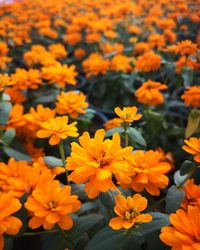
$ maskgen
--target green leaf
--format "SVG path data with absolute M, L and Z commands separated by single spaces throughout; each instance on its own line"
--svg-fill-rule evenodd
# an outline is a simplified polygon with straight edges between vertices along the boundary
M 8 129 L 8 131 L 7 129 L 3 135 L 2 139 L 5 144 L 8 145 L 11 143 L 14 138 L 16 134 L 16 133 L 15 129 Z
M 142 223 L 137 226 L 137 227 L 132 229 L 132 234 L 134 235 L 141 236 L 145 236 L 157 230 L 160 230 L 162 227 L 167 226 L 170 224 L 169 220 L 169 216 L 166 214 L 161 213 L 157 212 L 152 212 L 148 214 L 151 214 L 153 218 L 152 221 L 151 221 L 147 223 Z
M 185 160 L 182 164 L 180 168 L 180 175 L 182 176 L 188 174 L 188 172 L 196 165 L 192 162 L 187 160 Z
M 174 182 L 176 185 L 177 186 L 181 185 L 182 183 L 185 179 L 187 175 L 188 174 L 182 175 L 180 174 L 180 170 L 177 170 L 174 175 Z
M 86 215 L 79 218 L 76 222 L 73 228 L 69 234 L 69 237 L 72 239 L 76 239 L 80 237 L 80 236 L 88 231 L 96 224 L 104 219 L 104 217 L 102 215 L 98 214 L 89 214 L 91 215 Z
M 95 201 L 90 201 L 92 202 L 87 202 L 82 205 L 79 211 L 76 212 L 76 214 L 80 215 L 85 213 L 86 212 L 87 212 L 93 209 L 98 208 L 98 203 Z
M 107 226 L 102 229 L 91 239 L 87 245 L 86 244 L 85 250 L 104 250 L 102 249 L 109 250 L 118 250 L 126 244 L 126 241 L 128 238 L 125 230 L 113 230 Z
M 9 116 L 10 111 L 12 107 L 11 103 L 7 102 L 2 102 L 4 103 L 0 103 L 0 124 L 1 126 L 5 126 L 7 123 Z
M 193 69 L 189 67 L 184 67 L 181 73 L 181 77 L 182 76 L 185 88 L 191 85 L 193 80 Z
M 45 156 L 44 159 L 45 163 L 49 166 L 52 167 L 63 166 L 62 160 L 53 156 Z
M 14 149 L 7 146 L 5 146 L 4 145 L 3 150 L 7 155 L 16 159 L 17 160 L 23 160 L 31 162 L 32 161 L 30 157 L 29 156 Z
M 185 133 L 185 137 L 187 138 L 194 134 L 196 132 L 199 127 L 200 123 L 200 110 L 193 109 L 190 113 L 188 119 L 187 127 Z
M 107 192 L 101 192 L 99 196 L 99 199 L 102 204 L 106 207 L 110 209 L 114 209 L 113 208 L 115 205 L 115 201 L 113 196 L 115 195 L 112 195 L 111 191 Z
M 166 198 L 166 212 L 170 214 L 171 213 L 175 212 L 180 206 L 180 205 L 183 200 L 185 196 L 185 194 L 182 190 L 178 189 L 177 188 L 174 184 L 173 186 L 171 186 L 168 190 Z
M 110 137 L 111 136 L 115 133 L 119 133 L 120 134 L 124 132 L 124 128 L 122 127 L 118 127 L 111 129 L 106 132 L 106 137 Z
M 85 199 L 83 200 L 87 199 L 87 197 L 84 188 L 85 190 L 85 185 L 83 184 L 71 184 L 72 192 L 71 191 L 72 195 L 76 195 L 81 199 Z
M 130 138 L 135 142 L 141 145 L 142 146 L 146 147 L 146 142 L 140 132 L 134 128 L 130 127 L 127 129 L 127 132 Z

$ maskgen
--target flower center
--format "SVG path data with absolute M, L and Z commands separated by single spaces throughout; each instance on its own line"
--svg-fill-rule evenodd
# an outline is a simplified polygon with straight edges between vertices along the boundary
M 130 209 L 126 211 L 125 214 L 125 219 L 128 220 L 133 220 L 135 218 L 137 218 L 135 217 L 139 215 L 138 211 L 137 213 L 134 209 Z
M 48 203 L 50 209 L 52 210 L 56 208 L 56 204 L 57 205 L 55 201 L 49 201 L 49 205 Z

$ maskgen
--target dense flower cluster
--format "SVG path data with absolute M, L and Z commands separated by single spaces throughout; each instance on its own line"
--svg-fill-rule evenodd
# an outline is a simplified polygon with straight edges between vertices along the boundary
M 163 243 L 175 250 L 200 250 L 200 244 L 200 165 L 200 93 L 199 78 L 200 60 L 199 53 L 200 43 L 199 20 L 199 0 L 119 0 L 80 0 L 33 0 L 0 1 L 0 250 L 12 248 L 26 237 L 34 236 L 33 241 L 40 235 L 38 248 L 53 250 L 58 249 L 129 249 L 130 245 L 140 249 L 163 248 Z

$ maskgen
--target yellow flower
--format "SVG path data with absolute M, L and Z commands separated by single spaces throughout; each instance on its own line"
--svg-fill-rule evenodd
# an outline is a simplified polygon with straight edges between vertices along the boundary
M 134 107 L 125 107 L 122 109 L 121 109 L 118 107 L 115 108 L 115 113 L 120 117 L 121 121 L 121 122 L 126 123 L 133 123 L 131 122 L 136 121 L 140 119 L 141 119 L 142 115 L 140 114 L 136 114 L 137 112 L 137 107 L 133 106 Z
M 74 122 L 70 124 L 68 124 L 68 118 L 67 116 L 64 116 L 60 117 L 50 118 L 48 122 L 45 122 L 41 123 L 41 129 L 37 132 L 37 136 L 40 138 L 45 138 L 50 137 L 49 142 L 50 145 L 54 145 L 59 144 L 61 140 L 65 139 L 70 136 L 71 137 L 76 137 L 78 136 L 77 129 L 75 126 L 77 123 L 78 122 Z

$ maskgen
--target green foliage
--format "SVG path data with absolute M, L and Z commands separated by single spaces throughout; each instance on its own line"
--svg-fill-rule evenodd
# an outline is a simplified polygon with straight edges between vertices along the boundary
M 178 186 L 172 185 L 168 190 L 166 197 L 166 213 L 168 213 L 168 214 L 176 212 L 176 211 L 180 206 L 181 202 L 183 201 L 185 197 L 185 193 L 181 190 L 176 187 Z
M 53 156 L 45 156 L 44 159 L 45 163 L 49 166 L 52 167 L 63 166 L 62 160 Z

